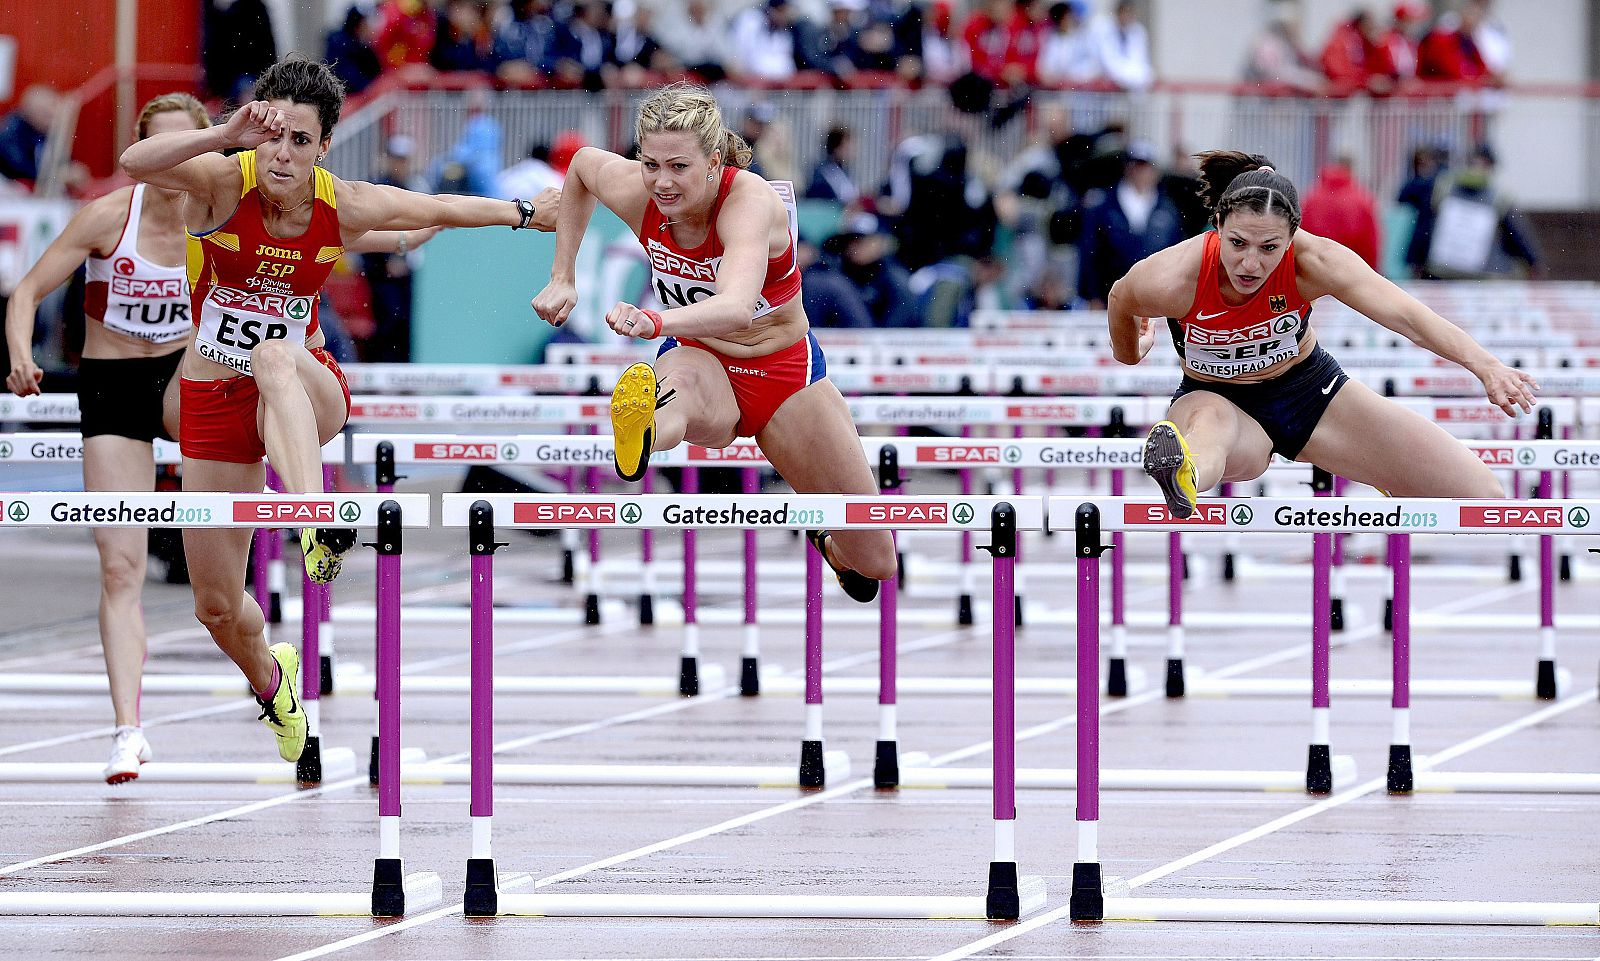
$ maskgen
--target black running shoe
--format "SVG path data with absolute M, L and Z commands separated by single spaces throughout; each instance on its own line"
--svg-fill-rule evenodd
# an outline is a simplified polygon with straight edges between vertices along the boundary
M 880 582 L 852 569 L 842 569 L 835 565 L 826 548 L 826 544 L 831 537 L 829 532 L 822 530 L 808 530 L 806 534 L 808 541 L 834 572 L 841 589 L 850 597 L 860 603 L 869 603 L 878 597 L 880 586 Z

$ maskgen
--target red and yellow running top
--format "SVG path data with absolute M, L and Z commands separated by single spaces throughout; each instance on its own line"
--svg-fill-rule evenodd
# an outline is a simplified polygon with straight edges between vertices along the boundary
M 203 234 L 190 233 L 187 242 L 187 269 L 192 292 L 192 315 L 198 331 L 194 347 L 201 357 L 250 375 L 250 351 L 263 340 L 282 338 L 302 342 L 318 330 L 316 299 L 323 284 L 343 252 L 332 175 L 320 167 L 315 167 L 311 223 L 305 232 L 294 238 L 277 238 L 268 233 L 262 214 L 267 201 L 259 194 L 254 150 L 237 153 L 243 184 L 238 205 L 225 222 Z

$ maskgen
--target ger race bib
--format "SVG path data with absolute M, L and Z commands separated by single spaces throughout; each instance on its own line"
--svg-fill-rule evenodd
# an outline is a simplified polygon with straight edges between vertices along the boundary
M 1297 355 L 1306 324 L 1305 319 L 1295 312 L 1287 312 L 1248 327 L 1216 329 L 1192 323 L 1184 325 L 1183 356 L 1185 365 L 1195 372 L 1219 378 L 1231 378 L 1255 373 Z
M 297 296 L 243 291 L 221 286 L 210 289 L 201 305 L 195 348 L 202 358 L 225 365 L 246 375 L 252 374 L 250 354 L 254 347 L 266 340 L 284 339 L 303 344 L 313 313 L 314 297 Z

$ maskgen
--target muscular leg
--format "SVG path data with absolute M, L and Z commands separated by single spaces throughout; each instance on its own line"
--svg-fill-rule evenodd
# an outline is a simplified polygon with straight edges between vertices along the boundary
M 826 378 L 811 384 L 787 399 L 755 439 L 778 473 L 799 493 L 877 494 L 877 487 L 846 403 L 834 384 Z M 896 575 L 897 561 L 892 535 L 888 531 L 842 530 L 830 532 L 833 558 L 840 565 L 877 580 L 886 580 Z
M 332 371 L 316 360 L 304 346 L 280 340 L 266 340 L 251 351 L 252 370 L 260 396 L 257 417 L 258 430 L 267 451 L 268 460 L 283 480 L 285 493 L 323 492 L 321 446 L 337 434 L 347 421 L 343 391 Z
M 1381 397 L 1360 382 L 1348 380 L 1333 399 L 1297 460 L 1313 463 L 1337 475 L 1401 496 L 1500 498 L 1506 494 L 1491 470 L 1461 442 L 1427 418 Z
M 265 690 L 272 681 L 274 663 L 267 652 L 265 620 L 255 600 L 245 591 L 245 575 L 253 529 L 246 528 L 185 529 L 183 535 L 198 620 L 204 625 L 219 648 L 237 664 L 255 691 Z M 183 462 L 183 486 L 186 491 L 260 492 L 265 482 L 265 470 L 262 464 L 236 464 L 187 458 Z
M 1199 389 L 1174 400 L 1166 417 L 1177 426 L 1188 446 L 1196 469 L 1196 490 L 1203 493 L 1223 481 L 1235 482 L 1253 479 L 1265 472 L 1270 461 L 1271 441 L 1258 423 L 1234 404 L 1217 394 Z
M 653 365 L 658 381 L 658 399 L 673 391 L 672 399 L 656 411 L 652 444 L 652 451 L 671 450 L 685 440 L 711 448 L 725 447 L 734 440 L 739 416 L 737 404 L 725 370 L 713 355 L 696 347 L 678 346 L 660 356 Z
M 99 556 L 101 587 L 99 606 L 99 626 L 116 726 L 138 726 L 142 673 L 148 647 L 142 615 L 141 596 L 146 569 L 148 532 L 142 529 L 95 528 L 93 532 Z M 151 443 L 113 435 L 97 435 L 85 439 L 83 468 L 85 490 L 147 492 L 154 489 L 154 461 Z

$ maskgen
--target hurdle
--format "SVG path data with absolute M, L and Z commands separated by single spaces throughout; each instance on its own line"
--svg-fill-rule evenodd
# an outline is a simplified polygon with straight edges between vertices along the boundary
M 323 915 L 402 916 L 408 908 L 428 907 L 443 898 L 437 874 L 403 875 L 400 853 L 399 726 L 400 565 L 403 527 L 429 527 L 430 513 L 427 495 L 273 494 L 184 493 L 21 493 L 0 495 L 0 526 L 251 527 L 283 523 L 376 529 L 378 633 L 380 660 L 379 722 L 385 733 L 384 767 L 390 774 L 378 791 L 378 848 L 368 893 L 258 892 L 187 894 L 167 892 L 90 893 L 0 892 L 0 915 L 316 916 Z M 318 687 L 312 660 L 302 659 L 302 690 L 310 694 Z M 316 730 L 315 700 L 306 702 L 308 726 Z M 141 773 L 161 779 L 160 762 L 150 762 Z M 187 771 L 168 774 L 167 780 L 185 780 Z M 277 771 L 298 770 L 281 762 L 271 766 Z
M 1596 904 L 1408 901 L 1323 901 L 1312 899 L 1107 898 L 1098 851 L 1099 793 L 1098 689 L 1090 684 L 1078 686 L 1077 795 L 1078 846 L 1069 909 L 1071 920 L 1207 920 L 1366 923 L 1389 921 L 1409 923 L 1592 924 L 1599 922 Z M 1506 502 L 1410 498 L 1380 499 L 1258 498 L 1209 503 L 1203 509 L 1223 518 L 1222 523 L 1237 531 L 1294 531 L 1326 537 L 1335 531 L 1391 534 L 1404 538 L 1417 531 L 1436 533 L 1506 533 L 1521 529 L 1503 521 Z M 1085 615 L 1097 610 L 1102 531 L 1123 528 L 1136 518 L 1140 525 L 1170 528 L 1185 523 L 1168 517 L 1157 521 L 1152 506 L 1127 498 L 1088 500 L 1054 497 L 1049 505 L 1058 518 L 1073 517 L 1080 570 L 1078 604 Z M 1409 593 L 1407 544 L 1396 544 L 1394 734 L 1385 784 L 1397 795 L 1419 790 L 1433 774 L 1429 760 L 1411 764 L 1409 736 Z M 1568 790 L 1573 784 L 1588 792 L 1600 787 L 1600 775 L 1500 774 L 1433 781 L 1434 790 Z M 1308 790 L 1325 785 L 1329 700 L 1326 644 L 1313 646 L 1313 733 L 1307 772 Z M 1549 530 L 1575 531 L 1585 528 L 1600 502 L 1552 501 L 1544 505 Z M 1085 616 L 1079 623 L 1079 658 L 1094 657 L 1099 645 L 1098 620 Z M 1318 590 L 1313 604 L 1326 605 L 1327 592 Z
M 993 816 L 995 844 L 984 897 L 829 896 L 697 895 L 636 897 L 599 895 L 505 895 L 500 892 L 492 845 L 493 785 L 503 768 L 492 761 L 492 563 L 496 523 L 517 527 L 620 526 L 803 529 L 807 528 L 893 530 L 912 525 L 943 529 L 990 529 L 996 595 L 1003 609 L 1012 585 L 1016 530 L 1043 527 L 1043 502 L 1037 498 L 1010 501 L 998 498 L 889 499 L 873 496 L 753 494 L 737 498 L 688 495 L 648 495 L 597 497 L 444 496 L 443 526 L 467 528 L 474 586 L 473 678 L 471 801 L 472 848 L 463 909 L 468 916 L 520 915 L 559 916 L 828 917 L 968 918 L 1013 920 L 1042 906 L 1045 896 L 1042 879 L 1019 876 L 1015 847 L 1014 698 L 1012 694 L 1014 627 L 1011 617 L 995 619 Z M 821 605 L 808 606 L 806 730 L 801 752 L 798 786 L 821 788 L 826 784 L 821 721 Z M 808 565 L 820 588 L 820 557 L 808 550 Z

